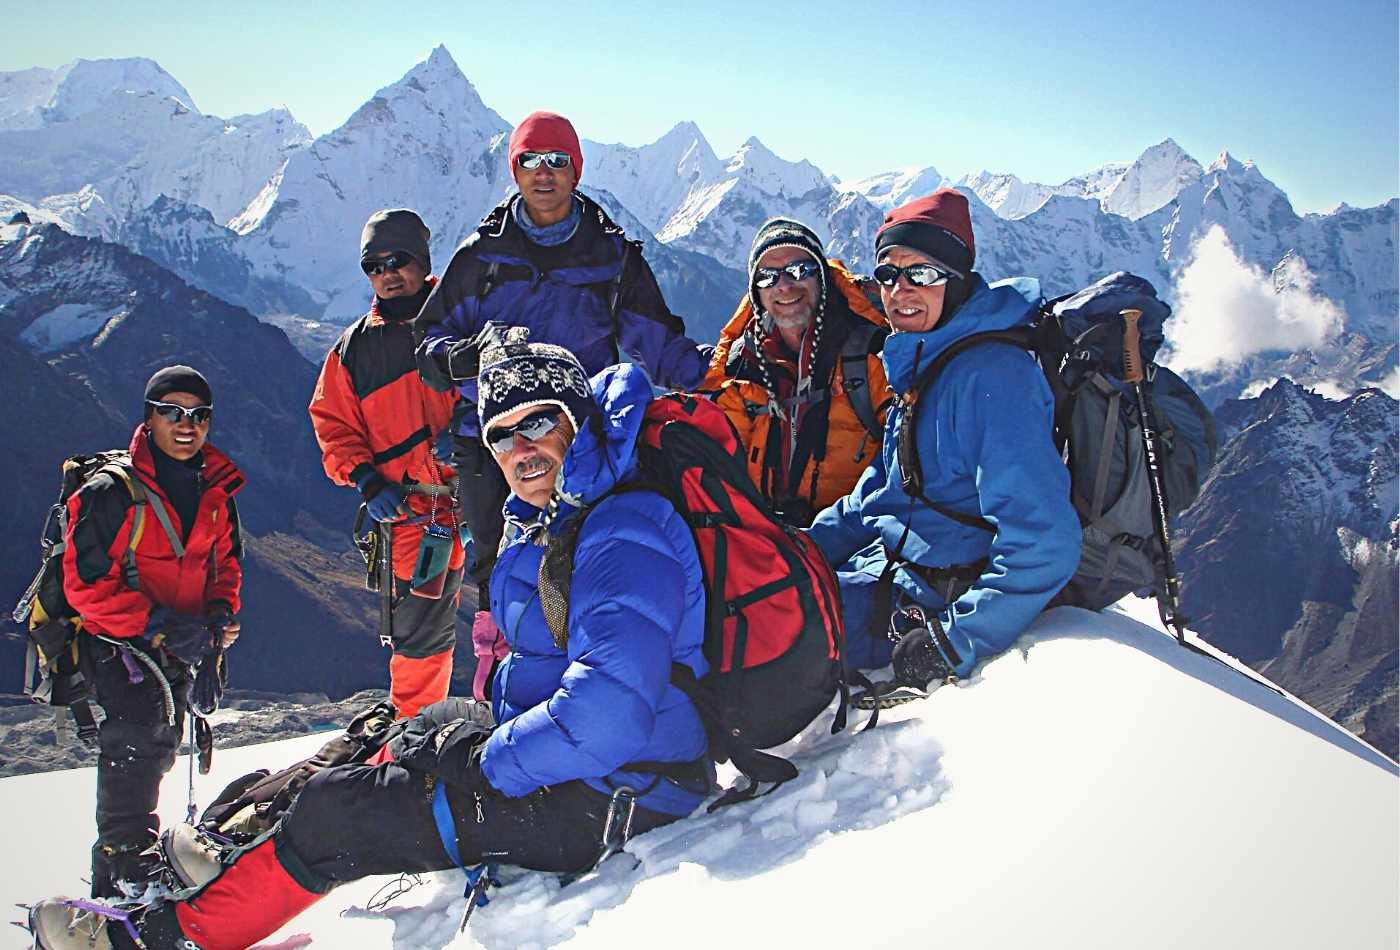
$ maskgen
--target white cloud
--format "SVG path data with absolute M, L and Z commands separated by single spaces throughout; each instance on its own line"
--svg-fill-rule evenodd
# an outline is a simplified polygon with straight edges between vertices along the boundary
M 1393 398 L 1400 399 L 1400 367 L 1395 367 L 1380 382 L 1378 385 L 1381 390 Z
M 1268 351 L 1295 351 L 1322 347 L 1341 329 L 1343 314 L 1339 306 L 1313 291 L 1314 277 L 1300 258 L 1291 255 L 1282 261 L 1271 275 L 1239 259 L 1223 228 L 1216 224 L 1198 239 L 1176 284 L 1177 308 L 1166 326 L 1166 348 L 1159 361 L 1178 371 L 1205 371 L 1235 364 L 1256 353 Z

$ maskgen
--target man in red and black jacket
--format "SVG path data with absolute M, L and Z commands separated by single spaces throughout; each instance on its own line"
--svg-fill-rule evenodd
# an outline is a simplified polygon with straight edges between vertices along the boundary
M 437 280 L 430 276 L 429 230 L 413 210 L 397 209 L 375 212 L 363 228 L 360 263 L 376 296 L 368 313 L 349 327 L 327 354 L 309 409 L 327 475 L 336 483 L 358 488 L 374 521 L 392 524 L 393 604 L 389 631 L 394 652 L 390 662 L 390 695 L 401 717 L 413 716 L 419 708 L 446 697 L 452 669 L 456 611 L 465 558 L 457 528 L 451 484 L 455 469 L 435 456 L 435 441 L 449 426 L 457 399 L 455 392 L 435 392 L 422 382 L 415 363 L 412 322 Z M 425 563 L 435 576 L 421 577 Z
M 97 776 L 97 843 L 93 846 L 92 895 L 120 897 L 122 881 L 139 887 L 158 861 L 150 852 L 160 823 L 155 813 L 161 779 L 175 763 L 196 669 L 234 642 L 239 632 L 242 541 L 234 496 L 245 481 L 230 459 L 207 442 L 212 420 L 212 392 L 204 376 L 188 366 L 169 366 L 152 375 L 145 390 L 145 418 L 130 440 L 130 485 L 107 471 L 90 478 L 68 501 L 68 525 L 63 556 L 64 594 L 81 621 L 79 659 L 106 717 L 100 728 Z

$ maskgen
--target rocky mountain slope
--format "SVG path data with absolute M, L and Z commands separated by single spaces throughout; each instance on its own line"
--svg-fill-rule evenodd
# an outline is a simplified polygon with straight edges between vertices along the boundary
M 1397 566 L 1397 453 L 1400 449 L 1395 400 L 1376 390 L 1364 390 L 1342 401 L 1331 401 L 1284 379 L 1254 398 L 1221 409 L 1226 431 L 1234 431 L 1199 499 L 1179 520 L 1176 537 L 1177 563 L 1184 581 L 1184 607 L 1194 629 L 1392 755 L 1397 755 L 1397 618 L 1400 614 Z

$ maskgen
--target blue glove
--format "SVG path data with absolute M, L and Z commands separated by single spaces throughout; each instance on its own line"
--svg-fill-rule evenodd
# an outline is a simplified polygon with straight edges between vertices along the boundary
M 400 520 L 408 514 L 405 493 L 401 487 L 387 482 L 375 472 L 371 472 L 357 482 L 357 486 L 363 495 L 370 517 L 379 522 L 391 522 Z

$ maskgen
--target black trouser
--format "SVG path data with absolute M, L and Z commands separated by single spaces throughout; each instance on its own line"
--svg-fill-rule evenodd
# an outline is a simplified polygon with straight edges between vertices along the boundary
M 502 508 L 510 491 L 493 456 L 479 437 L 471 439 L 457 438 L 454 453 L 454 461 L 458 467 L 461 516 L 472 536 L 474 548 L 475 566 L 472 573 L 478 588 L 479 609 L 487 609 L 489 580 L 500 545 L 504 526 Z
M 93 887 L 95 892 L 113 876 L 122 877 L 121 861 L 112 862 L 116 854 L 132 855 L 154 844 L 159 824 L 156 809 L 161 779 L 174 765 L 185 722 L 189 673 L 184 664 L 138 640 L 128 641 L 129 648 L 141 655 L 132 659 L 141 672 L 143 681 L 134 684 L 117 647 L 82 633 L 79 640 L 82 669 L 107 717 L 99 727 L 96 819 L 98 836 L 93 853 Z M 158 677 L 142 659 L 153 660 L 170 686 L 169 706 Z
M 279 855 L 288 871 L 310 890 L 375 874 L 439 870 L 452 867 L 433 814 L 433 798 L 437 780 L 435 775 L 387 762 L 378 766 L 344 765 L 318 772 L 302 789 L 281 822 Z M 542 870 L 574 871 L 587 869 L 599 858 L 610 797 L 578 780 L 539 790 L 520 798 L 508 798 L 488 788 L 476 771 L 470 785 L 444 785 L 461 858 L 467 866 L 489 861 Z M 435 727 L 462 717 L 483 726 L 489 722 L 489 710 L 471 701 L 453 698 L 426 708 L 389 746 L 397 753 Z M 632 824 L 633 835 L 666 824 L 678 817 L 636 807 Z

